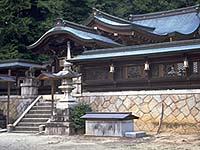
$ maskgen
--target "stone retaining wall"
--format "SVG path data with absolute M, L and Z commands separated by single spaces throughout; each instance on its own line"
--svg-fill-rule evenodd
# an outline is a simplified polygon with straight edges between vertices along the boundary
M 135 129 L 138 130 L 153 131 L 157 131 L 161 115 L 162 109 L 162 102 L 164 105 L 164 110 L 163 123 L 160 131 L 171 131 L 185 133 L 200 133 L 200 90 L 167 90 L 165 91 L 138 91 L 120 92 L 98 93 L 84 93 L 83 96 L 78 98 L 78 101 L 83 101 L 91 105 L 93 111 L 114 112 L 131 112 L 135 115 L 141 117 L 135 123 Z
M 20 96 L 11 96 L 10 99 L 10 123 L 14 123 L 14 122 L 23 112 L 30 104 L 34 99 L 35 98 L 23 98 Z M 3 110 L 4 115 L 8 114 L 7 113 L 7 96 L 0 96 L 0 110 Z

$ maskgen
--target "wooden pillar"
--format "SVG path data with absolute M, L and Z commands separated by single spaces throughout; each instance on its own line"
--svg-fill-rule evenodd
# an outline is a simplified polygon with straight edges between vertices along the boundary
M 52 98 L 51 105 L 51 118 L 53 118 L 54 106 L 54 80 L 52 80 L 51 83 L 51 100 Z
M 6 120 L 7 122 L 7 126 L 10 122 L 10 93 L 11 95 L 10 90 L 10 83 L 8 80 L 7 85 L 8 83 L 7 90 L 8 97 L 7 100 L 7 116 Z M 11 69 L 9 69 L 8 72 L 8 76 L 11 76 Z
M 54 80 L 51 80 L 51 100 L 52 98 L 51 105 L 51 118 L 53 119 L 54 105 L 54 94 L 55 88 L 55 84 Z M 53 65 L 52 67 L 52 73 L 56 72 L 55 71 L 55 67 Z
M 71 50 L 70 41 L 68 41 L 67 44 L 67 59 L 71 59 Z

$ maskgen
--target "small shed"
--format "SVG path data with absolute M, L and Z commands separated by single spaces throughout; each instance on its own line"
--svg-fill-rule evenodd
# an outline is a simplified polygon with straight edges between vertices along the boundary
M 81 118 L 86 120 L 86 135 L 97 136 L 119 136 L 121 137 L 125 135 L 125 132 L 133 132 L 134 130 L 134 125 L 133 120 L 136 119 L 140 118 L 131 114 L 133 113 L 129 112 L 89 112 L 82 116 Z

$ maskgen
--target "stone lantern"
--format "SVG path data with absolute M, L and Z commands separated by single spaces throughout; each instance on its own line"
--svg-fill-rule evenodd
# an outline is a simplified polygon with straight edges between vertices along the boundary
M 73 98 L 71 94 L 73 89 L 76 88 L 73 85 L 73 81 L 72 79 L 79 76 L 79 74 L 73 71 L 72 70 L 71 68 L 72 64 L 68 62 L 65 61 L 64 65 L 64 69 L 61 71 L 55 74 L 57 77 L 62 79 L 62 84 L 63 85 L 59 86 L 59 90 L 60 88 L 64 94 L 64 97 L 60 100 L 57 102 L 56 108 L 63 109 L 69 108 L 73 108 L 76 103 L 74 98 Z
M 62 91 L 64 93 L 64 97 L 61 99 L 57 101 L 56 106 L 54 113 L 53 118 L 46 126 L 46 133 L 49 134 L 63 134 L 68 135 L 73 134 L 73 130 L 70 112 L 70 108 L 71 110 L 76 104 L 75 98 L 73 98 L 71 94 L 73 89 L 75 88 L 73 85 L 73 78 L 80 76 L 81 75 L 73 71 L 72 70 L 71 68 L 72 64 L 70 63 L 65 61 L 63 70 L 59 72 L 54 74 L 56 77 L 61 79 L 62 81 L 62 83 L 59 87 Z

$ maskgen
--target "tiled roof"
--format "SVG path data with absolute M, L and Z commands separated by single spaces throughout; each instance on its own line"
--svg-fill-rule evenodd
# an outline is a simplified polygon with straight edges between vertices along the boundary
M 190 34 L 197 30 L 200 24 L 200 16 L 198 10 L 198 6 L 191 6 L 193 7 L 189 7 L 183 8 L 166 11 L 137 15 L 131 15 L 132 21 L 130 20 L 125 20 L 108 14 L 98 10 L 96 10 L 97 12 L 93 19 L 95 19 L 106 24 L 108 24 L 114 27 L 115 26 L 121 27 L 122 29 L 128 26 L 137 27 L 138 27 L 143 30 L 153 34 L 161 36 L 166 35 L 172 33 L 177 33 L 181 34 L 186 35 Z
M 87 60 L 104 59 L 110 58 L 110 59 L 119 57 L 136 56 L 149 56 L 153 54 L 163 54 L 175 52 L 188 52 L 192 50 L 199 50 L 200 48 L 200 41 L 199 39 L 197 40 L 189 40 L 185 41 L 171 42 L 161 43 L 151 44 L 136 46 L 127 46 L 119 48 L 107 49 L 103 49 L 88 51 L 84 52 L 83 55 L 81 55 L 71 59 L 70 61 L 73 62 L 79 62 Z

